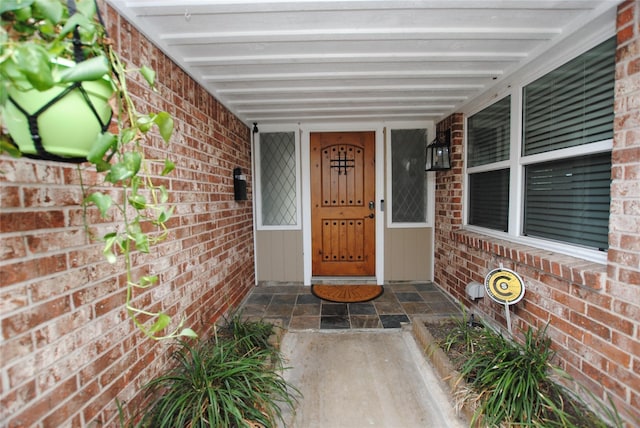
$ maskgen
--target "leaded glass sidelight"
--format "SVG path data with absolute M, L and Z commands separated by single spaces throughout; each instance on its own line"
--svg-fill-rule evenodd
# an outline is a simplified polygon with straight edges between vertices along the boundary
M 295 136 L 294 132 L 261 133 L 259 150 L 260 160 L 261 217 L 263 226 L 289 226 L 297 224 L 297 196 L 296 173 L 296 155 Z
M 424 167 L 426 160 L 425 146 L 427 139 L 427 129 L 393 129 L 391 133 L 391 158 L 392 180 L 391 184 L 392 194 L 392 223 L 426 223 L 426 201 L 427 191 Z

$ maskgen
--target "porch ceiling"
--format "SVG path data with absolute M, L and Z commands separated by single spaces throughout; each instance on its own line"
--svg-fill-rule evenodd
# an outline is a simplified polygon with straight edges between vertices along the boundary
M 452 112 L 521 68 L 571 34 L 616 7 L 619 2 L 611 0 L 425 0 L 421 1 L 377 0 L 314 1 L 310 0 L 107 0 L 223 104 L 248 124 L 312 122 L 436 120 Z

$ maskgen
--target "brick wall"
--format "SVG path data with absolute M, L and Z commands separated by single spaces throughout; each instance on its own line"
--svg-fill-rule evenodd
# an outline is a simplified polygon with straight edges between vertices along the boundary
M 558 352 L 558 362 L 572 375 L 600 397 L 608 395 L 613 399 L 622 415 L 634 426 L 640 423 L 640 107 L 640 7 L 637 1 L 630 0 L 621 4 L 618 10 L 618 39 L 616 81 L 616 100 L 612 165 L 611 207 L 608 261 L 606 265 L 594 263 L 466 231 L 462 227 L 462 129 L 464 122 L 461 115 L 455 114 L 438 124 L 439 130 L 453 128 L 453 170 L 437 173 L 436 210 L 435 281 L 445 290 L 472 310 L 505 326 L 504 309 L 487 298 L 472 302 L 465 297 L 465 285 L 471 281 L 483 282 L 486 272 L 501 265 L 519 272 L 528 287 L 523 301 L 512 307 L 512 323 L 517 330 L 530 325 L 539 328 L 549 323 L 549 333 Z
M 79 174 L 75 165 L 43 161 L 19 160 L 0 156 L 0 175 L 0 361 L 0 426 L 91 426 L 116 425 L 116 397 L 134 408 L 141 401 L 140 387 L 159 372 L 168 361 L 169 345 L 144 338 L 133 326 L 123 309 L 124 294 L 122 262 L 110 266 L 102 257 L 101 244 L 88 241 L 83 228 Z M 141 272 L 152 272 L 160 276 L 160 284 L 137 298 L 148 307 L 162 308 L 176 317 L 187 316 L 187 324 L 206 338 L 214 321 L 231 306 L 237 305 L 254 284 L 252 213 L 251 201 L 234 202 L 232 172 L 235 166 L 250 172 L 250 130 L 113 11 L 100 2 L 109 31 L 124 59 L 136 65 L 148 64 L 158 72 L 159 93 L 155 94 L 132 87 L 138 101 L 169 112 L 175 119 L 176 129 L 171 145 L 167 147 L 157 136 L 147 147 L 150 154 L 167 151 L 178 166 L 168 182 L 177 211 L 170 223 L 170 237 L 149 255 L 136 255 L 135 266 Z M 89 184 L 97 178 L 88 171 L 82 171 L 83 180 Z

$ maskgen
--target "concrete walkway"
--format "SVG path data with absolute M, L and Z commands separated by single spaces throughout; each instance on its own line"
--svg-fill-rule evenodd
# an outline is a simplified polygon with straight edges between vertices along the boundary
M 284 372 L 284 378 L 300 389 L 303 395 L 294 414 L 285 413 L 286 428 L 356 428 L 373 427 L 396 428 L 427 428 L 466 427 L 466 423 L 456 415 L 445 387 L 422 355 L 415 342 L 409 329 L 356 330 L 311 330 L 289 331 L 284 335 L 281 349 L 290 368 Z

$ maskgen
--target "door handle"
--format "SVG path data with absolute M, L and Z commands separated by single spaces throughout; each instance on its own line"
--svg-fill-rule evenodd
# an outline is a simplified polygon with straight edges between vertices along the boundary
M 366 217 L 370 218 L 374 218 L 375 216 L 375 214 L 373 213 L 371 213 Z

